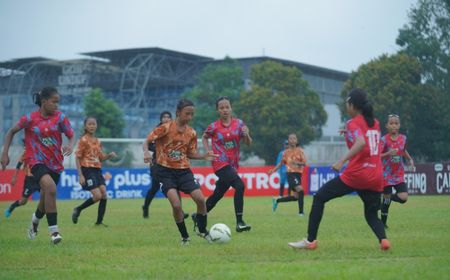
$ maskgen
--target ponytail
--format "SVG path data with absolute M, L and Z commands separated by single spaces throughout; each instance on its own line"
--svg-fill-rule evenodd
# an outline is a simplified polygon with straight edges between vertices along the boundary
M 33 97 L 33 103 L 40 107 L 41 107 L 42 103 L 41 105 L 41 97 L 40 92 L 36 92 L 38 93 L 34 93 L 32 99 Z
M 348 103 L 353 105 L 356 109 L 360 110 L 365 120 L 368 127 L 373 127 L 375 122 L 373 111 L 373 107 L 369 101 L 367 99 L 367 94 L 364 90 L 359 88 L 355 88 L 350 91 L 348 95 L 347 101 Z
M 52 87 L 44 87 L 41 91 L 33 94 L 33 103 L 40 107 L 42 106 L 42 101 L 43 99 L 47 100 L 53 96 L 54 94 L 58 94 L 58 92 L 56 88 Z
M 373 106 L 368 102 L 363 106 L 362 111 L 362 113 L 365 120 L 368 126 L 369 127 L 373 127 L 374 123 L 375 123 L 373 111 Z

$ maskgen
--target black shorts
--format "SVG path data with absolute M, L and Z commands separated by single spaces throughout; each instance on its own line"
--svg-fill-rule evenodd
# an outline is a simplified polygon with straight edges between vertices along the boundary
M 167 192 L 171 189 L 176 189 L 176 190 L 184 192 L 185 194 L 189 194 L 195 190 L 200 189 L 198 182 L 196 181 L 192 172 L 189 168 L 187 169 L 174 169 L 165 167 L 157 164 L 155 169 L 160 188 L 164 195 L 167 196 Z
M 86 184 L 82 185 L 82 189 L 85 190 L 89 191 L 96 188 L 100 187 L 102 185 L 106 185 L 102 172 L 100 168 L 84 167 L 82 165 L 81 170 L 83 175 L 85 179 L 85 183 Z
M 302 174 L 300 173 L 292 172 L 288 172 L 287 174 L 287 178 L 290 192 L 291 191 L 295 191 L 295 189 L 297 186 L 301 186 L 301 178 Z
M 32 173 L 35 180 L 39 183 L 41 178 L 45 175 L 47 174 L 51 176 L 56 185 L 58 184 L 60 176 L 60 174 L 52 170 L 44 164 L 35 164 L 31 169 L 31 173 Z
M 385 186 L 383 192 L 385 194 L 392 194 L 393 192 L 393 187 L 394 189 L 395 187 L 396 193 L 408 192 L 408 190 L 406 184 L 403 182 L 400 183 L 396 185 Z
M 24 182 L 22 197 L 27 198 L 32 195 L 35 191 L 40 191 L 40 186 L 38 182 L 38 181 L 35 180 L 33 176 L 26 176 Z
M 215 185 L 225 185 L 228 187 L 235 187 L 235 186 L 238 182 L 242 180 L 234 168 L 229 165 L 227 165 L 216 171 L 215 174 L 218 178 L 218 180 Z

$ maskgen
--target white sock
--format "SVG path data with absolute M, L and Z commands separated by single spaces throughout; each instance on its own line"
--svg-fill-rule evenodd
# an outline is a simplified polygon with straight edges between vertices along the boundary
M 58 226 L 56 225 L 54 225 L 52 226 L 47 227 L 49 228 L 49 232 L 52 234 L 60 232 L 58 230 Z
M 36 217 L 35 213 L 33 213 L 32 218 L 32 223 L 37 224 L 39 224 L 40 220 L 40 219 Z

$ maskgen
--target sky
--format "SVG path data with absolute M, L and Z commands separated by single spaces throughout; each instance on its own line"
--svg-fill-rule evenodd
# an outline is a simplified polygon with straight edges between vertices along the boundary
M 80 58 L 79 53 L 128 48 L 157 47 L 220 59 L 229 56 L 235 58 L 259 56 L 264 55 L 349 72 L 357 69 L 359 65 L 366 63 L 384 53 L 392 54 L 398 50 L 395 40 L 401 27 L 408 22 L 408 12 L 417 0 L 220 0 L 129 0 L 125 1 L 111 0 L 0 0 L 0 62 L 18 58 L 39 56 L 56 59 L 69 59 Z

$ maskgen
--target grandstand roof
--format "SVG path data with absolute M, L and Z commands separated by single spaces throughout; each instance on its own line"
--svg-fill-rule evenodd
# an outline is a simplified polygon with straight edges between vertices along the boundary
M 260 56 L 258 57 L 234 58 L 236 60 L 240 62 L 247 62 L 252 63 L 266 61 L 274 61 L 284 64 L 282 65 L 294 66 L 301 69 L 303 73 L 318 75 L 331 78 L 346 81 L 349 77 L 349 73 L 322 67 L 312 65 L 288 60 L 271 57 L 265 56 Z M 223 60 L 216 60 L 212 63 L 218 63 L 223 62 Z
M 156 47 L 150 48 L 138 48 L 115 50 L 103 51 L 82 53 L 80 54 L 84 55 L 102 58 L 107 59 L 114 63 L 115 62 L 119 62 L 124 60 L 129 60 L 139 54 L 147 53 L 152 53 L 162 55 L 167 55 L 181 59 L 191 60 L 196 61 L 208 61 L 213 60 L 213 58 L 202 56 L 186 53 L 164 49 Z
M 30 58 L 25 58 L 13 59 L 8 61 L 0 62 L 0 68 L 11 69 L 13 70 L 19 68 L 21 65 L 30 63 L 34 62 L 49 61 L 56 61 L 51 59 L 43 57 L 28 57 Z

